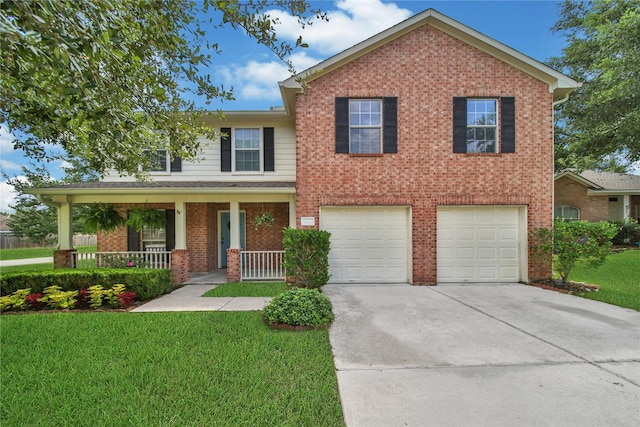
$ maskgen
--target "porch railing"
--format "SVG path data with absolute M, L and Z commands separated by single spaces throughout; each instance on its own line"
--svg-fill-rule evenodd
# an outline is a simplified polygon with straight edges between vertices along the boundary
M 105 252 L 73 253 L 73 268 L 84 269 L 102 267 L 118 268 L 123 267 L 133 267 L 159 269 L 171 269 L 171 251 L 130 251 L 128 252 Z
M 286 280 L 286 272 L 282 264 L 284 257 L 284 251 L 241 251 L 241 281 L 257 280 L 261 281 L 266 280 Z

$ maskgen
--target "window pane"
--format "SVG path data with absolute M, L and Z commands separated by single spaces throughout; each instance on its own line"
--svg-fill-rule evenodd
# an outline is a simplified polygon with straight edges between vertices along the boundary
M 350 152 L 354 154 L 376 154 L 381 153 L 381 130 L 378 128 L 357 128 L 355 129 L 351 129 L 350 142 Z
M 260 167 L 259 150 L 243 150 L 239 151 L 236 151 L 236 171 L 260 171 Z
M 146 149 L 146 153 L 151 163 L 149 171 L 158 171 L 162 172 L 167 170 L 167 154 L 166 150 L 158 150 L 152 153 L 152 152 Z

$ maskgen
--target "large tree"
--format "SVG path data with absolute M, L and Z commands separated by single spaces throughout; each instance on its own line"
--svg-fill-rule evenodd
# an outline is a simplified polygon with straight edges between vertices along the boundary
M 300 39 L 293 45 L 278 40 L 274 28 L 277 21 L 264 12 L 271 8 L 284 9 L 298 18 L 301 26 L 310 24 L 314 18 L 323 17 L 303 0 L 192 1 L 184 0 L 16 0 L 0 0 L 0 124 L 6 123 L 10 131 L 17 137 L 13 145 L 32 158 L 50 160 L 61 154 L 79 158 L 101 174 L 110 169 L 144 178 L 151 157 L 146 150 L 166 149 L 173 156 L 189 159 L 197 158 L 201 151 L 198 135 L 211 135 L 211 129 L 203 125 L 204 110 L 195 105 L 193 97 L 232 99 L 232 92 L 211 81 L 205 69 L 213 63 L 209 52 L 218 53 L 218 45 L 208 40 L 216 28 L 227 26 L 242 30 L 285 60 L 295 47 L 305 46 Z
M 77 159 L 70 159 L 69 165 L 64 169 L 66 176 L 58 182 L 51 178 L 48 170 L 42 165 L 22 166 L 23 176 L 10 178 L 6 176 L 7 182 L 13 186 L 16 194 L 16 198 L 11 206 L 15 211 L 10 216 L 8 224 L 16 236 L 27 237 L 33 242 L 43 244 L 48 243 L 58 233 L 57 222 L 57 211 L 55 207 L 44 203 L 32 194 L 27 194 L 24 190 L 56 184 L 67 184 L 75 182 L 82 182 L 97 181 L 98 175 L 87 169 L 83 162 Z M 73 231 L 79 233 L 85 232 L 82 218 L 82 213 L 88 208 L 83 205 L 73 205 Z
M 620 171 L 640 158 L 640 0 L 602 0 L 580 1 L 567 0 L 561 5 L 560 18 L 553 29 L 567 38 L 567 46 L 560 57 L 552 58 L 549 64 L 584 84 L 557 110 L 556 149 L 556 169 L 575 167 L 580 169 L 591 168 Z

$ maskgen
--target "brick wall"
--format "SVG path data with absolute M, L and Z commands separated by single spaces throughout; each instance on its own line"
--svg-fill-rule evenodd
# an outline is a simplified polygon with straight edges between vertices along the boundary
M 288 203 L 240 203 L 240 210 L 246 211 L 246 250 L 254 251 L 267 250 L 283 250 L 282 240 L 283 238 L 283 229 L 289 225 L 289 216 Z M 252 222 L 252 218 L 264 212 L 272 213 L 275 219 L 274 223 L 270 228 L 262 225 L 256 229 Z
M 608 219 L 608 196 L 587 196 L 587 187 L 566 176 L 564 176 L 555 181 L 554 196 L 554 206 L 567 205 L 580 208 L 580 219 L 588 221 L 599 221 Z
M 424 26 L 312 82 L 309 90 L 297 96 L 297 206 L 297 218 L 314 216 L 319 225 L 319 208 L 324 205 L 412 205 L 413 278 L 415 283 L 434 283 L 436 279 L 436 209 L 438 204 L 524 204 L 528 206 L 528 228 L 551 227 L 553 200 L 553 127 L 552 98 L 548 85 L 458 40 L 428 26 Z M 335 97 L 374 97 L 393 96 L 398 98 L 398 153 L 372 157 L 358 157 L 335 153 Z M 473 155 L 452 153 L 452 103 L 455 96 L 488 97 L 514 96 L 516 105 L 516 152 L 512 154 Z M 529 266 L 529 277 L 549 276 L 550 265 Z

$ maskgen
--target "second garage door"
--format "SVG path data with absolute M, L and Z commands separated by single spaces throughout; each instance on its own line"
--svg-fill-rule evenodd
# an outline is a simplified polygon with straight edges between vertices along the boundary
M 329 256 L 330 283 L 353 283 L 408 282 L 409 218 L 409 209 L 404 207 L 324 207 L 321 210 L 321 229 L 331 232 L 331 248 Z
M 520 209 L 516 207 L 439 207 L 437 214 L 437 282 L 515 282 L 521 280 L 519 255 L 520 243 Z

